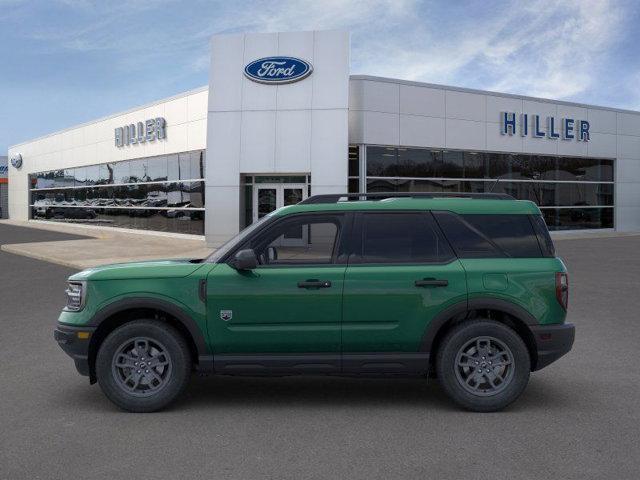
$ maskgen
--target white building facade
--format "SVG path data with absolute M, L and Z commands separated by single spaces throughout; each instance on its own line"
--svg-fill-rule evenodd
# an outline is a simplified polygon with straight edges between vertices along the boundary
M 537 202 L 551 230 L 614 229 L 620 231 L 640 231 L 640 113 L 557 101 L 375 77 L 350 75 L 349 34 L 343 30 L 213 36 L 211 43 L 211 65 L 209 86 L 9 148 L 10 169 L 9 214 L 10 218 L 57 221 L 206 235 L 208 245 L 216 246 L 275 208 L 298 202 L 310 194 L 350 192 L 495 192 Z

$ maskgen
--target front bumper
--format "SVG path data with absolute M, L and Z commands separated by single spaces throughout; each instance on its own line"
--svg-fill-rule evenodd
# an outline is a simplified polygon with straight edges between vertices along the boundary
M 73 359 L 77 370 L 81 375 L 90 376 L 89 358 L 88 357 L 90 342 L 96 327 L 85 327 L 71 326 L 62 324 L 58 324 L 54 332 L 54 338 L 62 349 L 66 353 Z
M 531 327 L 535 342 L 537 351 L 537 360 L 534 370 L 539 370 L 547 366 L 561 357 L 570 351 L 573 345 L 575 336 L 575 326 L 570 323 L 556 325 L 540 325 Z

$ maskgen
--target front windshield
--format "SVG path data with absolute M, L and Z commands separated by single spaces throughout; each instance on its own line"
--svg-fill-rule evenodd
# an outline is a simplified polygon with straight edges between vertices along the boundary
M 231 250 L 234 248 L 253 232 L 269 220 L 273 214 L 273 212 L 245 228 L 240 232 L 215 250 L 210 256 L 206 258 L 205 262 L 212 263 L 217 263 L 222 258 Z

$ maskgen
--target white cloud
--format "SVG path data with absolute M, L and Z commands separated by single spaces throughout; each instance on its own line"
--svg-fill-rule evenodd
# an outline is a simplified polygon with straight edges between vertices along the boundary
M 79 52 L 106 51 L 132 51 L 132 46 L 154 45 L 142 55 L 121 55 L 118 60 L 122 69 L 143 69 L 161 65 L 168 60 L 178 62 L 188 72 L 205 72 L 208 67 L 208 37 L 215 33 L 241 31 L 278 31 L 343 28 L 352 31 L 352 72 L 449 84 L 562 99 L 574 98 L 594 87 L 599 80 L 598 65 L 605 65 L 608 53 L 620 35 L 625 18 L 625 5 L 607 0 L 567 0 L 563 2 L 548 0 L 509 2 L 498 6 L 483 2 L 437 4 L 433 2 L 413 0 L 339 0 L 227 1 L 165 5 L 169 0 L 131 0 L 123 10 L 121 4 L 89 0 L 59 0 L 65 7 L 84 12 L 95 10 L 90 20 L 63 29 L 53 24 L 48 28 L 29 30 L 25 34 L 42 41 L 50 48 Z M 167 26 L 144 21 L 144 10 L 171 12 L 174 8 L 192 19 L 181 26 L 166 19 Z
M 624 9 L 607 1 L 572 0 L 560 3 L 549 1 L 527 2 L 512 6 L 487 18 L 477 20 L 471 16 L 456 23 L 455 33 L 439 30 L 436 18 L 423 29 L 415 28 L 394 40 L 384 39 L 363 39 L 368 45 L 360 46 L 358 53 L 361 58 L 358 67 L 364 73 L 441 83 L 461 84 L 465 86 L 562 99 L 574 97 L 592 87 L 597 75 L 596 67 L 606 59 L 608 50 L 618 38 L 624 16 Z M 429 30 L 438 31 L 440 40 L 434 44 L 430 39 Z M 380 58 L 392 60 L 380 63 Z

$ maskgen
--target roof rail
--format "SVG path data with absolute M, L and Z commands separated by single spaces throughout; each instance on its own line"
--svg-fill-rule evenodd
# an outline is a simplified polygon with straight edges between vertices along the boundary
M 444 192 L 376 192 L 374 193 L 353 193 L 331 194 L 323 194 L 313 195 L 298 203 L 301 204 L 337 203 L 341 201 L 376 200 L 382 200 L 392 198 L 460 198 L 480 199 L 503 200 L 515 200 L 515 198 L 507 194 L 491 193 L 472 193 L 454 192 L 450 193 Z

